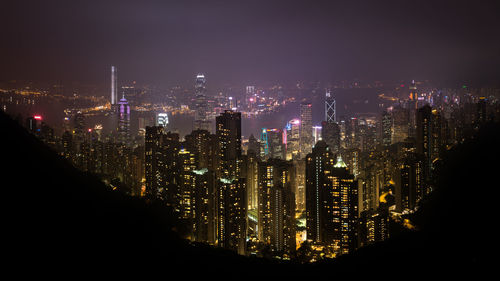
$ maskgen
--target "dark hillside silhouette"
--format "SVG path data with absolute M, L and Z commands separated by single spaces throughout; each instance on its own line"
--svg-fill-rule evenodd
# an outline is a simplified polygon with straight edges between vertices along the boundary
M 157 273 L 168 279 L 179 273 L 186 277 L 203 276 L 207 278 L 238 279 L 248 276 L 252 278 L 266 277 L 265 271 L 284 278 L 302 276 L 322 276 L 331 280 L 340 274 L 365 275 L 380 274 L 384 277 L 400 279 L 421 274 L 426 276 L 437 270 L 445 274 L 457 274 L 464 271 L 475 273 L 488 269 L 488 255 L 498 240 L 496 230 L 498 209 L 497 205 L 500 146 L 500 128 L 497 124 L 485 127 L 476 138 L 447 153 L 440 166 L 440 176 L 436 182 L 438 187 L 413 219 L 420 230 L 406 233 L 383 242 L 359 250 L 336 260 L 304 265 L 243 257 L 223 250 L 201 245 L 193 245 L 179 238 L 172 230 L 176 223 L 169 214 L 169 210 L 157 204 L 146 204 L 142 199 L 129 197 L 109 189 L 97 179 L 74 168 L 5 114 L 0 111 L 1 167 L 2 253 L 9 262 L 2 265 L 18 273 L 53 274 L 72 273 L 67 278 L 87 274 L 98 277 L 102 270 L 109 274 L 127 275 L 132 272 L 148 274 Z

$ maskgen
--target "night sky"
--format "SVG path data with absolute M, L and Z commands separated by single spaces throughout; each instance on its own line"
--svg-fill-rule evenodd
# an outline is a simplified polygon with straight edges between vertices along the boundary
M 204 72 L 210 85 L 261 83 L 281 81 L 309 80 L 332 81 L 341 79 L 390 80 L 428 79 L 443 82 L 458 83 L 464 81 L 480 84 L 500 84 L 500 7 L 493 1 L 252 1 L 46 1 L 10 1 L 0 6 L 0 81 L 15 79 L 39 81 L 79 82 L 108 85 L 110 65 L 118 66 L 120 81 L 135 81 L 162 86 L 193 83 L 196 73 Z

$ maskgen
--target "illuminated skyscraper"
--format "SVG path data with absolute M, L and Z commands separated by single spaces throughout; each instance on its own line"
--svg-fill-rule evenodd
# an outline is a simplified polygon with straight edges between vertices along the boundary
M 360 233 L 357 234 L 360 240 L 360 246 L 364 246 L 378 242 L 386 240 L 389 236 L 389 215 L 387 211 L 380 208 L 377 210 L 371 210 L 362 212 L 360 216 Z
M 162 149 L 164 131 L 164 127 L 158 126 L 148 127 L 146 127 L 145 140 L 145 168 L 146 190 L 147 195 L 153 198 L 157 197 L 164 187 L 164 177 L 166 176 L 165 172 L 164 153 Z
M 431 156 L 432 152 L 432 109 L 428 104 L 426 106 L 419 108 L 417 112 L 416 148 L 416 152 L 422 156 L 424 160 L 423 167 L 423 173 L 425 181 L 428 181 L 430 178 L 432 166 L 432 160 L 433 160 Z
M 322 123 L 321 139 L 325 141 L 326 143 L 334 153 L 338 153 L 340 150 L 340 140 L 341 134 L 339 125 L 337 124 L 336 115 L 336 102 L 333 96 L 328 89 L 325 96 L 325 119 Z
M 217 178 L 218 178 L 216 194 L 216 205 L 217 223 L 216 221 L 217 245 L 222 247 L 244 254 L 246 250 L 246 221 L 247 219 L 246 180 L 240 177 L 241 173 L 242 147 L 241 149 L 241 113 L 227 110 L 216 118 L 216 134 L 218 142 L 218 160 Z
M 215 220 L 214 204 L 215 196 L 214 192 L 215 188 L 215 173 L 205 168 L 202 169 L 194 170 L 193 169 L 192 184 L 191 204 L 193 212 L 193 237 L 194 241 L 215 244 Z
M 244 156 L 243 167 L 243 173 L 244 171 L 243 177 L 246 178 L 247 195 L 248 207 L 249 211 L 252 210 L 257 210 L 258 206 L 258 163 L 260 163 L 259 158 L 257 154 L 254 150 L 249 150 L 246 156 Z
M 177 183 L 179 186 L 181 196 L 180 200 L 181 216 L 185 219 L 192 219 L 194 216 L 193 206 L 192 204 L 194 197 L 194 188 L 193 183 L 195 174 L 191 173 L 196 169 L 195 159 L 195 155 L 191 152 L 184 148 L 180 148 L 178 155 L 179 173 L 179 182 Z
M 218 174 L 220 178 L 233 179 L 237 179 L 240 175 L 240 171 L 239 167 L 242 153 L 241 144 L 241 113 L 227 110 L 216 118 L 216 133 L 219 145 L 218 153 L 219 161 L 219 167 Z
M 487 110 L 488 100 L 486 97 L 479 97 L 479 99 L 476 105 L 476 109 L 475 120 L 473 120 L 474 127 L 477 129 L 481 125 L 485 124 L 488 120 Z
M 81 111 L 78 111 L 73 117 L 73 124 L 74 128 L 73 135 L 74 133 L 73 143 L 75 150 L 77 154 L 80 152 L 80 147 L 84 140 L 85 132 L 85 117 Z
M 256 95 L 255 86 L 246 86 L 246 94 L 245 101 L 249 110 L 251 111 L 254 106 L 256 102 Z
M 293 190 L 295 177 L 293 163 L 278 159 L 271 159 L 267 161 L 259 163 L 259 171 L 258 175 L 259 181 L 258 231 L 258 239 L 262 242 L 270 245 L 273 251 L 289 253 L 295 249 L 295 197 Z
M 409 112 L 411 111 L 402 107 L 398 106 L 392 110 L 392 135 L 391 133 L 392 140 L 392 144 L 405 141 L 405 140 L 409 135 L 409 121 L 410 115 Z
M 305 175 L 306 183 L 306 217 L 307 221 L 306 225 L 307 229 L 307 239 L 317 242 L 322 242 L 320 221 L 321 200 L 320 195 L 325 181 L 324 172 L 325 170 L 329 170 L 333 165 L 333 155 L 324 141 L 321 141 L 316 144 L 311 153 L 306 156 L 306 171 Z
M 336 118 L 336 103 L 335 99 L 329 90 L 326 92 L 325 99 L 325 121 L 329 123 L 334 123 L 337 121 Z
M 71 160 L 73 150 L 72 133 L 71 135 L 70 131 L 65 131 L 62 136 L 62 139 L 63 153 L 62 153 L 65 158 Z
M 130 145 L 130 107 L 127 100 L 123 97 L 121 98 L 119 102 L 119 113 L 118 128 L 118 132 L 119 142 L 125 145 Z
M 165 127 L 167 126 L 169 122 L 168 115 L 167 113 L 159 113 L 157 114 L 156 125 L 159 126 Z
M 392 129 L 392 118 L 390 114 L 386 111 L 385 110 L 382 114 L 381 121 L 381 137 L 382 145 L 386 147 L 391 145 Z
M 439 158 L 440 150 L 442 147 L 442 143 L 443 139 L 441 133 L 442 120 L 439 111 L 430 107 L 429 105 L 425 105 L 417 110 L 416 139 L 416 151 L 423 159 L 423 166 L 422 164 L 424 182 L 423 194 L 421 195 L 427 195 L 430 191 L 428 184 L 432 175 L 433 163 Z
M 222 178 L 217 183 L 217 189 L 215 193 L 215 200 L 216 206 L 215 210 L 216 214 L 216 236 L 217 246 L 234 251 L 243 256 L 246 252 L 247 222 L 246 189 L 245 179 L 241 179 L 230 180 Z
M 276 129 L 269 129 L 263 128 L 261 135 L 261 151 L 260 155 L 262 159 L 276 158 L 279 159 L 285 159 L 285 150 L 286 146 L 283 139 L 283 131 Z
M 307 238 L 323 245 L 329 248 L 337 255 L 349 253 L 355 249 L 356 245 L 356 225 L 358 213 L 358 185 L 353 175 L 349 173 L 346 165 L 339 156 L 336 161 L 333 155 L 324 141 L 319 141 L 313 149 L 312 153 L 308 154 L 306 158 L 306 198 Z
M 216 136 L 212 134 L 205 130 L 194 130 L 190 134 L 185 136 L 185 146 L 190 152 L 194 153 L 196 161 L 196 165 L 197 169 L 201 169 L 206 168 L 211 171 L 215 171 L 217 169 L 216 164 L 217 143 Z
M 354 177 L 349 171 L 346 165 L 339 156 L 330 174 L 325 172 L 327 179 L 322 198 L 323 202 L 327 202 L 322 211 L 323 219 L 322 225 L 323 227 L 322 236 L 326 240 L 322 241 L 334 245 L 338 244 L 340 248 L 338 254 L 346 254 L 351 253 L 357 248 L 357 233 L 358 211 L 358 184 Z
M 181 212 L 181 205 L 182 191 L 180 190 L 181 178 L 183 173 L 182 157 L 179 157 L 180 147 L 181 147 L 178 134 L 166 132 L 164 127 L 157 126 L 146 127 L 145 142 L 145 166 L 146 194 L 153 198 L 160 198 L 169 206 L 179 213 Z
M 195 85 L 195 129 L 201 129 L 205 130 L 210 131 L 210 122 L 207 117 L 208 108 L 208 104 L 206 94 L 206 80 L 204 74 L 198 74 L 196 78 Z
M 412 81 L 409 87 L 410 92 L 409 94 L 409 98 L 407 103 L 408 115 L 408 125 L 407 130 L 408 128 L 407 136 L 411 138 L 415 138 L 416 136 L 416 122 L 417 124 L 416 116 L 418 105 L 418 95 L 415 80 L 412 80 Z
M 423 198 L 422 186 L 422 161 L 420 156 L 415 153 L 407 153 L 404 159 L 402 159 L 396 168 L 393 176 L 395 188 L 396 211 L 401 212 L 411 210 L 415 210 L 419 201 Z
M 117 76 L 117 70 L 115 66 L 111 66 L 111 105 L 114 105 L 118 103 L 118 95 Z
M 291 119 L 287 124 L 285 129 L 286 131 L 286 141 L 285 139 L 286 147 L 286 160 L 298 159 L 300 155 L 300 119 Z
M 300 145 L 301 153 L 302 157 L 311 152 L 312 147 L 314 139 L 313 140 L 312 123 L 312 107 L 311 103 L 307 102 L 302 102 L 300 105 Z
M 246 86 L 246 95 L 248 99 L 254 96 L 256 92 L 255 90 L 255 86 Z

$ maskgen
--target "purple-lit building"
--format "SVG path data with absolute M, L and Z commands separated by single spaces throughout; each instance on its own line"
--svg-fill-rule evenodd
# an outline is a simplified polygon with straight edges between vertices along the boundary
M 123 96 L 118 103 L 119 107 L 118 131 L 118 140 L 119 142 L 128 146 L 130 145 L 130 107 L 127 100 Z
M 300 136 L 300 119 L 295 118 L 295 119 L 290 120 L 287 124 L 285 129 L 286 133 L 285 136 L 284 141 L 286 145 L 286 160 L 290 160 L 295 159 L 299 157 L 300 147 L 300 142 L 299 144 Z

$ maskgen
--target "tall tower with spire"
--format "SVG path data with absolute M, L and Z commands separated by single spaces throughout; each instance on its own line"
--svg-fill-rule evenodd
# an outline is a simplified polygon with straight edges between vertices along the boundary
M 126 100 L 124 96 L 123 95 L 118 104 L 119 108 L 118 130 L 118 134 L 119 142 L 125 145 L 130 145 L 130 107 L 127 100 Z
M 205 130 L 210 131 L 211 122 L 207 119 L 208 105 L 206 94 L 206 79 L 204 74 L 197 74 L 195 82 L 195 129 L 201 129 Z
M 118 93 L 117 80 L 117 69 L 115 66 L 111 66 L 111 105 L 115 105 L 119 102 L 118 100 L 118 96 L 117 91 Z
M 328 123 L 335 123 L 336 121 L 336 101 L 332 94 L 330 90 L 327 90 L 325 96 L 325 121 Z
M 325 96 L 325 121 L 322 122 L 322 128 L 321 135 L 322 133 L 322 138 L 327 144 L 334 153 L 338 153 L 340 150 L 340 128 L 336 121 L 336 101 L 331 92 L 327 89 Z

